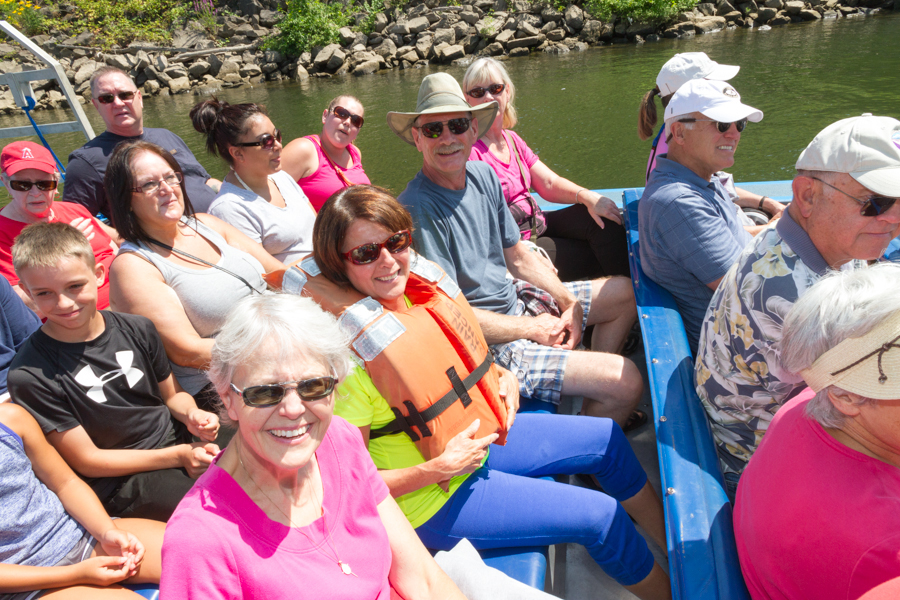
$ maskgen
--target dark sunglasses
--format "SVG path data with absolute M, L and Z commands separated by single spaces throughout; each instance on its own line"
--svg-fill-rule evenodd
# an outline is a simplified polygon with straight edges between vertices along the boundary
M 261 135 L 258 141 L 254 142 L 242 142 L 234 144 L 234 146 L 245 147 L 254 147 L 259 146 L 266 150 L 270 150 L 273 149 L 276 142 L 281 143 L 282 139 L 282 133 L 279 129 L 275 129 L 273 134 L 266 133 Z
M 34 185 L 41 191 L 48 191 L 56 189 L 58 186 L 58 182 L 54 180 L 45 180 L 33 182 L 29 181 L 11 180 L 9 182 L 9 187 L 14 190 L 21 192 L 26 192 L 31 190 Z
M 362 127 L 364 123 L 364 119 L 362 116 L 351 113 L 341 106 L 335 106 L 331 112 L 343 121 L 349 119 L 351 124 L 358 129 Z
M 115 94 L 109 93 L 100 95 L 95 98 L 100 104 L 110 104 L 114 102 L 116 97 L 122 101 L 127 102 L 132 100 L 137 92 L 138 91 L 122 91 Z
M 710 119 L 684 118 L 686 119 L 679 119 L 679 122 L 693 122 L 704 121 L 716 123 L 717 129 L 720 133 L 725 133 L 730 129 L 732 122 L 721 122 Z M 745 118 L 738 121 L 733 122 L 738 132 L 742 132 L 745 128 L 749 120 Z
M 450 132 L 455 135 L 461 135 L 470 129 L 470 118 L 456 118 L 444 122 L 438 121 L 423 124 L 415 128 L 420 130 L 424 136 L 434 139 L 439 138 L 443 131 L 444 123 L 446 123 Z
M 166 176 L 160 180 L 155 180 L 146 182 L 132 189 L 135 192 L 147 194 L 151 194 L 158 190 L 162 182 L 165 182 L 169 187 L 173 188 L 183 181 L 183 174 L 176 172 Z
M 486 93 L 490 93 L 492 96 L 496 96 L 502 93 L 506 86 L 503 84 L 493 83 L 486 87 L 479 87 L 473 88 L 466 93 L 473 98 L 478 99 L 482 98 Z
M 377 260 L 381 253 L 381 249 L 385 248 L 392 254 L 396 254 L 405 250 L 410 247 L 412 240 L 410 230 L 404 230 L 391 235 L 388 239 L 381 243 L 371 243 L 358 246 L 342 254 L 345 259 L 356 265 L 363 265 L 371 263 Z
M 295 389 L 302 400 L 307 401 L 313 401 L 325 398 L 332 393 L 336 384 L 336 379 L 332 376 L 322 376 L 310 379 L 246 387 L 243 391 L 239 389 L 231 382 L 231 388 L 237 393 L 241 395 L 244 402 L 247 406 L 256 407 L 274 406 L 281 402 L 289 389 Z
M 836 190 L 855 201 L 861 205 L 861 215 L 867 217 L 873 217 L 881 215 L 890 209 L 897 202 L 897 198 L 892 198 L 880 196 L 872 196 L 865 200 L 857 198 L 838 188 L 816 177 L 810 177 L 831 188 Z

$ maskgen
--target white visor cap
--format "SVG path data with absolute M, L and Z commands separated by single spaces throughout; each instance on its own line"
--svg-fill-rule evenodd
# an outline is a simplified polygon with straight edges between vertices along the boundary
M 662 97 L 673 94 L 686 83 L 694 79 L 706 79 L 724 81 L 729 80 L 736 76 L 740 68 L 739 66 L 720 64 L 712 60 L 703 52 L 690 52 L 677 54 L 664 64 L 656 79 L 656 83 Z
M 763 112 L 753 107 L 741 103 L 739 94 L 730 84 L 720 81 L 700 79 L 690 81 L 680 88 L 673 96 L 665 112 L 666 136 L 671 133 L 671 123 L 682 117 L 697 112 L 714 121 L 731 123 L 745 118 L 754 123 L 761 121 L 763 117 Z

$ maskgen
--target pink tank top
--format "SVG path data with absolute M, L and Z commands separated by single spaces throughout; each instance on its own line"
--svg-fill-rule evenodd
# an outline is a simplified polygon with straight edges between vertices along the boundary
M 357 148 L 351 144 L 348 148 L 351 157 L 352 165 L 349 169 L 344 169 L 332 162 L 322 149 L 318 135 L 304 136 L 311 140 L 316 148 L 319 164 L 317 170 L 308 177 L 299 179 L 297 182 L 309 199 L 316 212 L 318 212 L 331 195 L 344 187 L 359 184 L 371 184 L 362 167 L 360 154 Z

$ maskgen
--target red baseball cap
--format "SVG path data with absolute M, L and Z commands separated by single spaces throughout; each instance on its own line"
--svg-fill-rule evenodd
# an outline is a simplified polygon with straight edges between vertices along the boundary
M 52 154 L 42 145 L 27 141 L 20 141 L 6 145 L 0 154 L 0 167 L 7 176 L 12 175 L 22 170 L 32 168 L 51 174 L 57 172 L 57 166 Z

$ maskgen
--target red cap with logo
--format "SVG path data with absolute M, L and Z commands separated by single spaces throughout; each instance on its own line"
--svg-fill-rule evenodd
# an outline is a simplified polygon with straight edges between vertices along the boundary
M 36 169 L 51 174 L 57 172 L 57 166 L 52 154 L 44 146 L 28 141 L 20 141 L 6 145 L 0 154 L 0 167 L 5 175 L 12 175 L 24 169 Z

